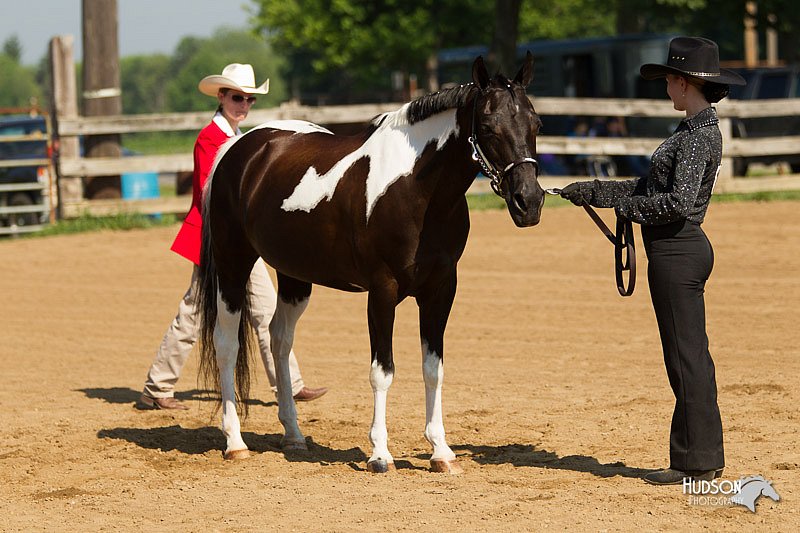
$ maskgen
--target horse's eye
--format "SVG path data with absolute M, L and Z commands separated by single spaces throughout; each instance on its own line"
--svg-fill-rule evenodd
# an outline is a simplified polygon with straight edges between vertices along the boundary
M 482 135 L 496 135 L 494 129 L 494 128 L 489 125 L 485 124 L 483 124 L 479 126 L 479 133 Z

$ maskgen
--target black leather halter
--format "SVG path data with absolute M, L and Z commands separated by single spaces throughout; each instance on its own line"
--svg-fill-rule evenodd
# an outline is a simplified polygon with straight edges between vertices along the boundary
M 501 186 L 504 180 L 510 171 L 517 166 L 527 163 L 533 164 L 538 171 L 538 160 L 532 157 L 524 157 L 508 164 L 501 170 L 490 161 L 480 146 L 477 135 L 476 127 L 477 107 L 478 96 L 476 96 L 474 102 L 473 107 L 471 135 L 468 137 L 468 141 L 472 147 L 472 159 L 478 162 L 484 174 L 491 180 L 490 184 L 493 191 L 499 196 L 503 197 Z

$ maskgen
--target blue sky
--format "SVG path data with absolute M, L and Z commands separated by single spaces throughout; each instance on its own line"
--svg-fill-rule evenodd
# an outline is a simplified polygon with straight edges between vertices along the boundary
M 118 30 L 120 56 L 157 53 L 171 53 L 182 37 L 189 35 L 204 37 L 210 36 L 219 26 L 246 27 L 248 16 L 244 6 L 252 4 L 246 0 L 117 0 L 119 25 Z M 75 60 L 80 61 L 82 56 L 81 39 L 81 0 L 0 0 L 0 45 L 13 35 L 17 35 L 22 45 L 22 64 L 35 65 L 46 53 L 49 40 L 55 35 L 72 34 L 75 40 Z

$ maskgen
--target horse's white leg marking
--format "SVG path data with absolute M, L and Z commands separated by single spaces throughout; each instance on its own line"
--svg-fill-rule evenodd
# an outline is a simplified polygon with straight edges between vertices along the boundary
M 425 437 L 433 447 L 432 462 L 437 460 L 446 462 L 455 461 L 455 454 L 446 443 L 442 412 L 442 399 L 443 367 L 442 358 L 434 352 L 430 351 L 427 341 L 423 339 L 422 343 L 423 365 L 423 374 L 426 396 L 426 425 L 424 433 Z
M 373 447 L 373 452 L 368 462 L 368 465 L 375 462 L 384 463 L 387 465 L 392 465 L 394 461 L 388 449 L 388 433 L 386 425 L 386 409 L 388 392 L 393 380 L 393 373 L 386 373 L 376 360 L 373 360 L 370 373 L 370 383 L 372 387 L 374 395 L 374 407 L 372 424 L 369 435 L 370 441 Z
M 271 348 L 275 363 L 279 410 L 278 416 L 284 428 L 284 436 L 282 440 L 283 449 L 307 449 L 304 437 L 298 425 L 296 407 L 292 394 L 292 386 L 289 368 L 289 356 L 293 343 L 296 324 L 309 303 L 308 298 L 296 303 L 286 303 L 279 297 L 277 301 L 276 311 L 270 324 Z
M 235 367 L 239 349 L 238 334 L 241 312 L 230 313 L 218 290 L 217 295 L 217 319 L 214 331 L 214 342 L 218 367 L 220 374 L 220 382 L 222 402 L 222 430 L 226 438 L 225 458 L 246 456 L 247 447 L 241 436 L 239 419 L 236 410 L 235 387 Z M 234 454 L 238 451 L 245 451 L 245 454 Z

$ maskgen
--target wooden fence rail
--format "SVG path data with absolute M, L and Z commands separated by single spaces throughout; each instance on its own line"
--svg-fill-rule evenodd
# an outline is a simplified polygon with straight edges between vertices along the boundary
M 716 105 L 724 138 L 723 168 L 716 189 L 721 192 L 752 192 L 772 190 L 800 190 L 800 175 L 735 178 L 732 173 L 732 157 L 795 154 L 800 153 L 800 133 L 791 136 L 748 139 L 733 138 L 732 119 L 800 115 L 800 98 L 765 101 L 723 101 Z M 198 131 L 210 120 L 210 112 L 98 117 L 60 117 L 57 123 L 58 135 L 61 139 L 84 135 L 162 131 Z M 535 98 L 533 103 L 540 115 L 651 117 L 681 119 L 681 113 L 675 111 L 669 101 L 618 99 L 554 98 Z M 147 171 L 162 173 L 192 171 L 192 157 L 190 153 L 180 154 L 100 158 L 62 157 L 59 163 L 58 175 L 65 178 L 90 177 Z M 399 109 L 401 103 L 313 107 L 286 104 L 271 109 L 253 110 L 242 124 L 243 129 L 271 120 L 282 119 L 300 119 L 326 125 L 366 123 L 378 114 Z M 612 155 L 651 155 L 663 139 L 594 137 L 567 137 L 542 135 L 537 140 L 538 153 Z M 63 200 L 62 215 L 68 217 L 87 212 L 98 214 L 133 211 L 148 212 L 184 212 L 188 208 L 190 197 L 180 197 L 176 199 L 129 201 L 103 201 Z M 580 177 L 542 177 L 543 187 L 560 186 Z

